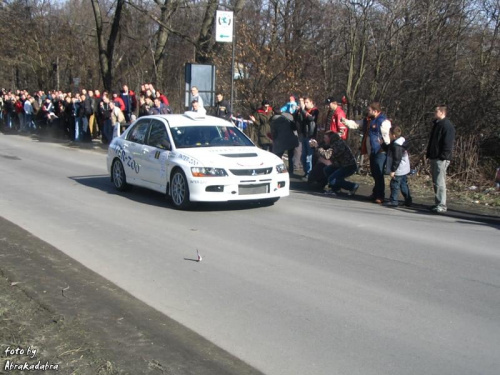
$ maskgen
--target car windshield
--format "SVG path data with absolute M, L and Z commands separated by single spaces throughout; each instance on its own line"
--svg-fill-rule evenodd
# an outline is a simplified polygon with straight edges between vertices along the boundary
M 216 147 L 245 146 L 255 146 L 238 128 L 231 126 L 208 126 L 204 125 L 202 126 L 190 126 L 172 127 L 171 129 L 172 135 L 176 148 Z

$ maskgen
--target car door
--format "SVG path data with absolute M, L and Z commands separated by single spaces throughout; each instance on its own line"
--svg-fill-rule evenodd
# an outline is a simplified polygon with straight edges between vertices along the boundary
M 151 120 L 149 119 L 139 119 L 133 126 L 127 136 L 127 146 L 125 150 L 125 158 L 123 163 L 127 177 L 131 177 L 135 179 L 135 184 L 144 185 L 144 158 L 142 148 L 146 140 Z
M 142 148 L 144 171 L 144 178 L 147 182 L 152 184 L 155 190 L 164 191 L 166 186 L 168 163 L 168 158 L 171 148 L 171 140 L 168 134 L 165 121 L 159 119 L 153 119 L 151 122 L 149 134 L 145 143 Z

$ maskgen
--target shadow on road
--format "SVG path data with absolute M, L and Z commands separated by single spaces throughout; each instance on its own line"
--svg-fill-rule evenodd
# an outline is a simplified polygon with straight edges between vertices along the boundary
M 93 139 L 92 141 L 84 142 L 75 142 L 70 140 L 63 134 L 54 129 L 41 129 L 34 133 L 21 133 L 16 130 L 2 129 L 0 131 L 3 135 L 10 136 L 20 136 L 30 138 L 33 142 L 58 144 L 66 146 L 74 149 L 93 150 L 101 151 L 106 152 L 108 149 L 108 145 L 103 143 L 98 139 Z
M 76 182 L 88 187 L 100 190 L 108 194 L 119 195 L 135 202 L 158 207 L 164 207 L 170 209 L 175 209 L 171 202 L 167 199 L 165 195 L 148 189 L 134 186 L 129 190 L 125 192 L 117 192 L 108 175 L 89 175 L 87 176 L 70 176 L 69 178 Z M 201 212 L 224 211 L 233 211 L 246 210 L 272 206 L 272 204 L 258 201 L 249 201 L 245 202 L 208 202 L 198 203 L 192 206 L 189 211 Z M 317 187 L 309 185 L 301 181 L 295 181 L 291 180 L 290 190 L 296 193 L 311 196 L 319 197 L 325 199 L 325 202 L 332 200 L 351 201 L 362 202 L 368 205 L 373 205 L 367 196 L 359 194 L 353 196 L 349 196 L 345 193 L 341 193 L 333 197 L 327 196 Z M 442 216 L 457 219 L 457 223 L 477 225 L 487 225 L 500 230 L 500 218 L 495 216 L 455 209 L 448 209 L 447 213 Z M 436 217 L 437 215 L 429 211 L 429 206 L 421 203 L 416 202 L 411 207 L 385 208 L 388 210 L 403 210 L 409 213 L 414 213 L 419 215 Z M 278 202 L 277 205 L 286 204 L 283 202 Z
M 333 197 L 324 194 L 321 186 L 311 185 L 296 178 L 291 178 L 290 185 L 290 190 L 299 194 L 321 197 L 327 200 L 335 199 L 336 200 L 364 202 L 368 205 L 373 205 L 368 196 L 368 191 L 360 192 L 363 188 L 365 191 L 367 187 L 362 187 L 355 196 L 348 196 L 344 191 Z M 457 219 L 456 223 L 475 225 L 487 225 L 500 230 L 500 217 L 477 212 L 469 211 L 452 207 L 442 216 Z M 436 217 L 438 215 L 430 211 L 430 205 L 419 202 L 415 202 L 411 207 L 407 207 L 401 206 L 397 208 L 386 207 L 387 210 L 402 210 L 424 216 L 431 216 Z
M 99 190 L 108 194 L 117 195 L 124 197 L 135 202 L 152 206 L 169 208 L 174 210 L 174 207 L 164 194 L 144 188 L 135 186 L 124 192 L 120 192 L 116 190 L 108 175 L 89 175 L 85 176 L 69 176 L 70 179 L 85 186 Z M 222 211 L 231 211 L 246 210 L 273 206 L 270 203 L 257 201 L 249 201 L 245 202 L 204 202 L 197 203 L 190 207 L 189 211 L 201 212 Z
M 406 210 L 411 211 L 415 213 L 420 215 L 439 216 L 444 216 L 450 218 L 457 219 L 455 223 L 474 225 L 485 225 L 490 226 L 500 231 L 500 218 L 497 216 L 488 215 L 484 214 L 469 212 L 462 210 L 452 209 L 448 208 L 448 211 L 444 214 L 438 215 L 430 211 L 429 206 L 420 204 L 415 204 L 410 208 L 406 208 Z

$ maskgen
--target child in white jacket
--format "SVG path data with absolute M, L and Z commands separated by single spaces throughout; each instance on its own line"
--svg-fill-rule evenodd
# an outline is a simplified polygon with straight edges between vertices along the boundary
M 388 148 L 386 167 L 386 174 L 389 174 L 391 178 L 390 186 L 391 192 L 390 201 L 385 205 L 392 207 L 397 207 L 399 203 L 398 200 L 400 190 L 405 200 L 404 205 L 408 207 L 412 205 L 412 199 L 406 176 L 410 173 L 410 164 L 408 150 L 409 144 L 402 135 L 402 129 L 398 126 L 394 126 L 390 131 L 391 142 Z

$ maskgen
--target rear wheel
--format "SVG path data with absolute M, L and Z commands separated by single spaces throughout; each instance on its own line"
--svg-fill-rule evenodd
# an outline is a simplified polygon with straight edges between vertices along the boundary
M 170 190 L 171 199 L 173 204 L 175 208 L 180 209 L 185 209 L 189 207 L 191 203 L 189 197 L 189 190 L 187 180 L 185 175 L 182 170 L 178 169 L 173 174 L 171 179 Z
M 111 171 L 111 175 L 112 181 L 115 187 L 118 191 L 125 191 L 129 186 L 126 181 L 126 177 L 124 169 L 122 164 L 120 160 L 115 160 L 112 165 Z

